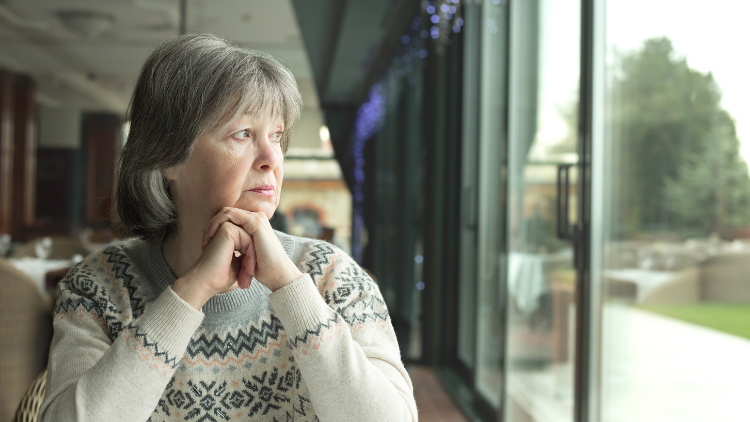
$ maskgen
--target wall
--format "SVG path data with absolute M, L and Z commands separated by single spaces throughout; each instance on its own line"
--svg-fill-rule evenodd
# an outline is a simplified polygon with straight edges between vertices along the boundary
M 81 143 L 81 129 L 82 111 L 76 107 L 60 107 L 54 108 L 42 105 L 38 105 L 39 117 L 39 140 L 38 147 L 41 149 L 47 148 L 58 149 L 76 149 L 80 147 Z
M 711 257 L 701 267 L 701 293 L 702 301 L 707 302 L 730 303 L 750 303 L 750 280 L 747 276 L 750 272 L 750 253 L 728 253 Z
M 281 198 L 277 212 L 285 213 L 287 217 L 287 223 L 291 234 L 295 234 L 293 230 L 292 214 L 295 208 L 306 207 L 318 211 L 323 226 L 333 227 L 335 230 L 334 243 L 350 254 L 351 212 L 351 195 L 343 180 L 310 181 L 290 180 L 283 183 Z
M 300 120 L 295 124 L 293 139 L 291 146 L 295 148 L 321 148 L 320 128 L 323 124 L 323 112 L 320 110 L 305 110 L 301 112 Z

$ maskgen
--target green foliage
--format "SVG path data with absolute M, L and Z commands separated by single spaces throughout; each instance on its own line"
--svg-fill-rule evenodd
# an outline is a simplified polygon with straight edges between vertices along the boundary
M 689 67 L 685 58 L 678 57 L 667 37 L 647 40 L 641 49 L 619 57 L 612 93 L 613 166 L 610 170 L 616 176 L 612 187 L 618 200 L 616 219 L 626 223 L 625 235 L 656 229 L 704 235 L 749 223 L 750 181 L 746 165 L 739 155 L 739 144 L 732 119 L 720 106 L 721 92 L 710 73 L 704 74 Z
M 705 140 L 703 152 L 688 154 L 678 170 L 677 178 L 666 180 L 666 190 L 673 218 L 672 224 L 688 234 L 703 235 L 713 232 L 724 233 L 731 228 L 745 226 L 750 220 L 750 179 L 746 162 L 739 154 L 739 142 L 734 131 L 733 122 L 726 112 L 721 111 L 716 114 Z
M 699 325 L 745 338 L 750 339 L 750 305 L 741 304 L 699 303 L 700 304 L 675 305 L 643 306 L 642 309 L 668 317 Z

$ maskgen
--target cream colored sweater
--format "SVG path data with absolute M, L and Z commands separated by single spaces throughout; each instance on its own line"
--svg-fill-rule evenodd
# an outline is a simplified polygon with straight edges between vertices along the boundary
M 272 421 L 418 421 L 410 378 L 404 368 L 387 309 L 377 286 L 349 256 L 326 242 L 295 237 L 276 232 L 285 250 L 305 276 L 273 293 L 254 279 L 249 290 L 237 289 L 211 298 L 199 312 L 176 295 L 170 287 L 175 280 L 159 247 L 136 239 L 103 249 L 76 265 L 59 285 L 54 320 L 54 335 L 50 354 L 46 392 L 39 421 Z

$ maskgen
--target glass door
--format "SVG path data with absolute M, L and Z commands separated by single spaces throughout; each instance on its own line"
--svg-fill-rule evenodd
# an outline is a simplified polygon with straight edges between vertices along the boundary
M 595 337 L 592 346 L 595 367 L 592 392 L 597 398 L 590 420 L 655 422 L 746 421 L 750 412 L 750 276 L 750 179 L 747 162 L 750 157 L 750 108 L 746 99 L 750 89 L 744 60 L 748 36 L 746 17 L 750 7 L 744 2 L 721 0 L 709 2 L 666 0 L 597 0 L 597 32 L 594 60 L 595 64 L 592 153 L 592 270 Z
M 508 422 L 521 421 L 572 421 L 574 417 L 576 313 L 576 278 L 573 244 L 570 240 L 575 229 L 577 210 L 578 120 L 581 43 L 581 0 L 525 0 L 513 3 L 510 10 L 509 99 L 507 256 L 504 267 L 507 297 L 506 306 L 505 390 L 503 420 Z
M 477 213 L 477 272 L 476 315 L 475 386 L 480 396 L 495 409 L 499 409 L 502 385 L 502 332 L 501 319 L 503 303 L 501 284 L 501 258 L 505 252 L 504 223 L 506 217 L 503 194 L 503 181 L 506 157 L 505 116 L 507 108 L 506 80 L 507 22 L 508 3 L 503 0 L 494 0 L 481 3 L 481 13 L 476 13 L 472 16 L 480 26 L 480 75 L 479 92 L 480 104 L 477 178 L 478 182 Z

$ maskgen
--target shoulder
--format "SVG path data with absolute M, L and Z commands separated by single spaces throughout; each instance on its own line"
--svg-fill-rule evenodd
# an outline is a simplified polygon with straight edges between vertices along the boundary
M 325 296 L 332 295 L 337 297 L 333 300 L 338 302 L 342 296 L 348 296 L 356 291 L 376 292 L 379 296 L 377 285 L 363 268 L 358 265 L 355 260 L 337 246 L 322 240 L 303 238 L 287 235 L 297 242 L 293 261 L 302 272 L 309 274 L 317 288 Z
M 63 281 L 73 287 L 77 287 L 82 293 L 95 293 L 96 285 L 108 284 L 112 284 L 119 278 L 128 278 L 128 273 L 132 272 L 133 264 L 128 252 L 136 246 L 140 240 L 127 240 L 103 247 L 91 253 L 82 260 L 72 267 Z
M 56 313 L 65 312 L 72 308 L 83 307 L 87 310 L 94 309 L 102 316 L 109 313 L 120 313 L 125 309 L 135 306 L 134 312 L 139 311 L 143 304 L 134 294 L 137 288 L 135 281 L 139 279 L 137 269 L 131 258 L 131 253 L 141 240 L 128 240 L 115 244 L 109 245 L 93 252 L 71 268 L 68 273 L 59 283 L 57 293 L 58 297 L 55 309 Z
M 300 237 L 276 231 L 276 234 L 280 242 L 291 259 L 298 267 L 313 262 L 321 264 L 327 263 L 339 256 L 346 254 L 333 244 L 322 240 Z
M 374 280 L 346 253 L 336 246 L 322 240 L 297 237 L 277 232 L 282 243 L 294 244 L 293 254 L 290 256 L 300 270 L 310 275 L 314 284 L 328 306 L 344 318 L 351 327 L 361 327 L 372 322 L 380 324 L 389 321 L 388 310 L 378 286 Z
M 303 272 L 307 272 L 313 279 L 316 284 L 323 277 L 329 276 L 335 273 L 346 272 L 369 278 L 362 268 L 346 253 L 338 247 L 328 242 L 322 240 L 299 237 L 277 232 L 277 236 L 292 260 Z

